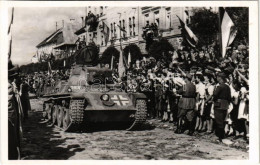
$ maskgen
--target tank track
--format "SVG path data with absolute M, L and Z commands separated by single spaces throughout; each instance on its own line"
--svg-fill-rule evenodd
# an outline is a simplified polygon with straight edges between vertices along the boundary
M 135 120 L 131 126 L 126 130 L 130 131 L 131 130 L 135 130 L 141 127 L 141 125 L 145 123 L 147 116 L 147 104 L 146 100 L 136 100 L 136 106 L 137 110 L 135 114 Z
M 63 131 L 69 132 L 73 132 L 80 131 L 82 129 L 81 127 L 84 121 L 84 108 L 85 100 L 83 99 L 81 100 L 70 100 L 70 107 L 69 114 L 71 117 L 71 121 L 70 125 Z

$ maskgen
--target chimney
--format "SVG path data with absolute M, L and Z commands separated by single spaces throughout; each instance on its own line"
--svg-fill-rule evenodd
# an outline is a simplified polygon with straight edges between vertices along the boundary
M 56 21 L 56 32 L 57 30 L 57 26 L 58 26 Z

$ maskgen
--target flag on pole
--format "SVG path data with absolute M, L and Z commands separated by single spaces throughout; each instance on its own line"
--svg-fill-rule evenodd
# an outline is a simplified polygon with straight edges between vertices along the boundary
M 128 61 L 128 65 L 130 68 L 131 60 L 131 54 L 129 50 L 128 58 L 127 63 Z
M 193 47 L 196 47 L 197 42 L 198 44 L 198 39 L 194 33 L 192 31 L 186 24 L 187 23 L 185 23 L 180 19 L 178 15 L 176 15 L 178 18 L 181 25 L 183 36 L 184 34 L 184 37 L 189 44 Z
M 225 9 L 224 8 L 220 8 L 219 10 L 220 14 L 221 31 L 222 50 L 222 56 L 223 58 L 226 54 L 227 47 L 232 43 L 235 38 L 237 31 L 232 20 Z
M 118 66 L 119 78 L 122 78 L 125 72 L 125 68 L 123 62 L 123 55 L 121 50 L 120 52 L 119 62 Z
M 50 61 L 48 61 L 48 75 L 52 75 L 52 71 Z
M 9 40 L 9 45 L 8 58 L 10 59 L 11 58 L 12 44 L 12 39 L 11 28 L 13 23 L 14 13 L 14 8 L 12 8 L 11 18 L 10 23 L 8 29 L 8 35 L 10 39 Z
M 10 33 L 12 24 L 13 24 L 14 12 L 14 8 L 13 6 L 12 11 L 11 19 L 8 29 L 8 35 Z
M 126 30 L 122 28 L 122 27 L 117 24 L 115 25 L 118 26 L 121 32 L 122 30 L 125 34 L 126 32 Z
M 234 25 L 232 28 L 231 26 L 231 30 L 228 43 L 228 46 L 231 45 L 235 38 L 237 34 L 237 30 Z
M 113 69 L 113 65 L 114 57 L 113 55 L 111 58 L 111 67 L 110 65 L 111 71 Z
M 12 36 L 10 36 L 9 47 L 8 56 L 9 60 L 11 57 L 11 55 L 12 51 L 11 53 L 12 49 Z

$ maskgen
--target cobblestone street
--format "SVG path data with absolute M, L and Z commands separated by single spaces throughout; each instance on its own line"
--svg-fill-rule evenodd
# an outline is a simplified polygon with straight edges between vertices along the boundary
M 41 123 L 42 113 L 42 104 L 41 100 L 32 99 L 31 102 L 33 111 L 29 113 L 29 120 L 24 123 L 24 139 L 22 145 L 22 159 L 58 159 L 65 160 L 69 159 L 76 160 L 105 160 L 110 159 L 115 160 L 122 159 L 126 160 L 133 159 L 140 160 L 144 159 L 147 160 L 151 159 L 160 160 L 174 160 L 207 159 L 248 159 L 248 154 L 246 151 L 246 143 L 241 139 L 235 141 L 232 145 L 220 144 L 215 143 L 215 135 L 197 134 L 192 137 L 185 134 L 174 134 L 175 125 L 167 123 L 162 123 L 154 119 L 148 120 L 143 130 L 137 131 L 113 130 L 108 130 L 104 129 L 81 133 L 65 133 L 57 127 L 50 127 L 45 123 Z

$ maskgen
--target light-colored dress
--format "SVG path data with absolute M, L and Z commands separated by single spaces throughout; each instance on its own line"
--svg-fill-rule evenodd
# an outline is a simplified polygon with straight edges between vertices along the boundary
M 238 119 L 246 119 L 248 122 L 249 116 L 248 109 L 248 105 L 246 105 L 247 103 L 246 104 L 248 94 L 246 93 L 248 92 L 245 87 L 242 87 L 240 91 L 241 93 L 240 102 L 238 112 Z

